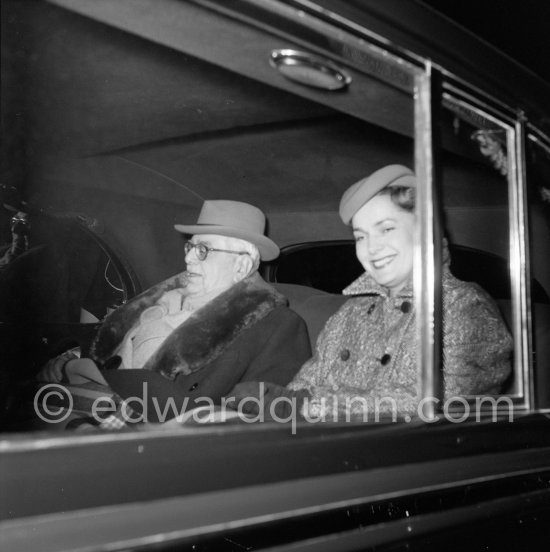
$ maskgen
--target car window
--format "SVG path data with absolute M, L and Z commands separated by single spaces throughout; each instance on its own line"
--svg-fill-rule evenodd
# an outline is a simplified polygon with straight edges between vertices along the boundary
M 36 173 L 45 176 L 32 182 L 27 192 L 61 213 L 69 203 L 72 210 L 97 220 L 110 231 L 145 289 L 185 269 L 182 236 L 173 231 L 174 223 L 195 219 L 204 200 L 225 197 L 254 204 L 268 214 L 268 235 L 283 248 L 312 240 L 350 239 L 351 233 L 338 216 L 338 203 L 343 192 L 354 182 L 386 164 L 401 163 L 413 168 L 424 161 L 424 148 L 415 148 L 418 121 L 427 114 L 418 110 L 419 81 L 426 72 L 419 61 L 400 58 L 349 34 L 336 32 L 327 24 L 312 26 L 306 39 L 294 40 L 276 28 L 227 18 L 191 3 L 177 7 L 189 15 L 178 22 L 178 33 L 167 28 L 160 42 L 153 31 L 158 22 L 128 16 L 100 5 L 59 2 L 60 8 L 36 4 L 25 11 L 25 35 L 31 51 L 26 66 L 10 66 L 10 75 L 33 105 L 27 119 L 34 132 L 12 137 L 34 151 Z M 31 400 L 16 395 L 7 397 L 12 415 L 26 417 Z M 53 24 L 64 26 L 64 35 L 55 34 L 45 44 L 37 40 Z M 217 33 L 219 40 L 214 48 L 203 48 L 204 33 Z M 16 373 L 9 386 L 17 395 L 20 382 Z M 16 48 L 22 35 L 10 35 L 11 46 Z M 148 112 L 147 120 L 133 116 L 139 111 Z M 326 43 L 325 32 L 333 33 L 334 41 Z M 54 120 L 55 132 L 45 140 Z M 108 266 L 105 282 L 112 282 Z
M 185 268 L 181 236 L 174 233 L 172 224 L 195 217 L 203 200 L 223 196 L 253 203 L 268 213 L 268 233 L 284 250 L 279 262 L 263 269 L 271 280 L 338 293 L 363 272 L 348 241 L 351 233 L 337 215 L 339 199 L 349 185 L 384 165 L 401 162 L 415 170 L 419 181 L 417 211 L 420 229 L 415 239 L 415 282 L 419 355 L 416 381 L 425 396 L 441 396 L 442 337 L 444 318 L 438 299 L 445 262 L 459 279 L 476 282 L 495 303 L 514 341 L 514 369 L 504 391 L 525 404 L 530 384 L 529 366 L 523 362 L 531 338 L 523 328 L 528 298 L 521 270 L 526 251 L 521 241 L 520 185 L 510 147 L 519 141 L 513 114 L 500 112 L 447 85 L 440 109 L 432 111 L 430 102 L 441 100 L 430 79 L 431 64 L 421 58 L 357 38 L 354 34 L 337 32 L 327 23 L 296 22 L 298 35 L 311 23 L 307 33 L 295 39 L 266 22 L 256 24 L 193 4 L 177 7 L 190 15 L 181 22 L 187 32 L 170 28 L 159 40 L 153 20 L 123 17 L 123 13 L 99 5 L 58 2 L 63 9 L 34 4 L 26 14 L 25 31 L 31 53 L 25 66 L 10 65 L 10 76 L 28 98 L 30 133 L 12 136 L 10 147 L 23 146 L 32 151 L 35 174 L 27 192 L 58 212 L 68 208 L 102 224 L 121 248 L 144 289 Z M 101 255 L 103 273 L 82 268 L 82 274 L 106 284 L 108 293 L 90 292 L 89 297 L 98 303 L 96 318 L 101 319 L 121 285 L 113 281 L 113 264 Z M 531 294 L 534 303 L 544 302 L 548 295 L 542 265 L 535 255 Z M 44 44 L 37 40 L 54 22 L 67 30 Z M 205 50 L 202 39 L 206 32 L 219 32 L 220 43 Z M 132 116 L 152 106 L 147 121 Z M 21 37 L 15 33 L 6 40 L 14 48 Z M 55 119 L 57 131 L 45 139 Z M 438 146 L 432 163 L 432 138 Z M 317 318 L 314 335 L 325 320 Z M 87 308 L 88 294 L 79 302 Z
M 518 216 L 514 198 L 520 185 L 514 169 L 515 161 L 512 145 L 517 137 L 513 116 L 493 111 L 486 106 L 472 102 L 449 87 L 444 93 L 441 114 L 440 185 L 441 218 L 446 240 L 461 250 L 450 252 L 450 268 L 457 277 L 477 283 L 489 297 L 488 301 L 495 305 L 508 333 L 514 338 L 512 370 L 498 392 L 522 397 L 524 404 L 529 401 L 528 371 L 521 359 L 527 344 L 519 322 L 523 290 L 520 276 L 514 269 L 524 250 L 524 245 L 517 240 Z M 462 269 L 465 253 L 473 250 L 480 251 L 482 256 L 470 258 L 466 270 Z M 446 262 L 444 249 L 443 256 L 443 271 Z M 481 275 L 477 278 L 471 276 L 476 272 Z
M 139 284 L 129 265 L 108 243 L 109 238 L 97 220 L 82 215 L 62 213 L 58 215 L 36 212 L 31 208 L 26 211 L 12 212 L 12 218 L 4 226 L 3 230 L 10 229 L 11 235 L 7 236 L 2 250 L 3 260 L 0 272 L 0 322 L 7 324 L 12 323 L 71 324 L 91 322 L 100 322 L 110 310 L 121 305 L 139 292 Z

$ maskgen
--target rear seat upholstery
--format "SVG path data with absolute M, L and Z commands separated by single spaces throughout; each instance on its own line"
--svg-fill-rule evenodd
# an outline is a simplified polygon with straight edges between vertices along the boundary
M 318 335 L 323 328 L 328 318 L 338 310 L 349 297 L 339 294 L 334 294 L 310 287 L 296 284 L 276 283 L 271 283 L 277 290 L 288 298 L 290 308 L 302 317 L 306 323 L 308 329 L 312 350 L 314 350 Z
M 532 311 L 534 332 L 532 346 L 533 350 L 534 374 L 537 392 L 537 403 L 550 404 L 550 304 L 540 303 L 533 303 L 533 307 Z M 512 304 L 511 300 L 503 299 L 498 299 L 496 302 L 501 312 L 510 331 L 512 331 L 513 324 L 512 317 Z M 508 393 L 514 394 L 518 392 L 518 386 L 516 381 L 510 381 L 509 386 L 504 390 Z

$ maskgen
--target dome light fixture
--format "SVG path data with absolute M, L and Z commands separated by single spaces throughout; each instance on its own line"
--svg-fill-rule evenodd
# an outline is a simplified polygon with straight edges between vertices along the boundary
M 351 77 L 332 62 L 328 60 L 306 52 L 289 49 L 276 49 L 271 52 L 270 61 L 271 65 L 277 69 L 284 77 L 294 82 L 314 88 L 330 91 L 335 91 L 345 89 L 352 81 Z

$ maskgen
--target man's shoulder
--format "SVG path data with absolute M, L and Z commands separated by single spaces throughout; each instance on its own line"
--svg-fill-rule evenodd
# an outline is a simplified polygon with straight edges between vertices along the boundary
M 260 321 L 269 324 L 291 323 L 298 324 L 305 324 L 304 319 L 287 305 L 283 304 L 277 306 L 266 316 Z

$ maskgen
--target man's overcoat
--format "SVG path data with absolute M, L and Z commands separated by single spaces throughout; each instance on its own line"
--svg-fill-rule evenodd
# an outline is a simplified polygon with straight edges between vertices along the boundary
M 109 385 L 124 399 L 131 399 L 130 407 L 139 410 L 142 405 L 147 404 L 147 421 L 158 421 L 160 414 L 169 410 L 168 419 L 191 407 L 207 405 L 209 400 L 218 405 L 237 383 L 244 381 L 270 381 L 286 386 L 311 354 L 307 328 L 304 321 L 288 307 L 286 298 L 269 285 L 257 274 L 236 284 L 196 311 L 171 333 L 142 369 L 116 369 L 120 359 L 114 355 L 126 333 L 134 327 L 144 309 L 154 305 L 166 292 L 185 286 L 185 274 L 181 273 L 149 289 L 110 315 L 101 327 L 90 349 L 90 356 L 102 370 Z

